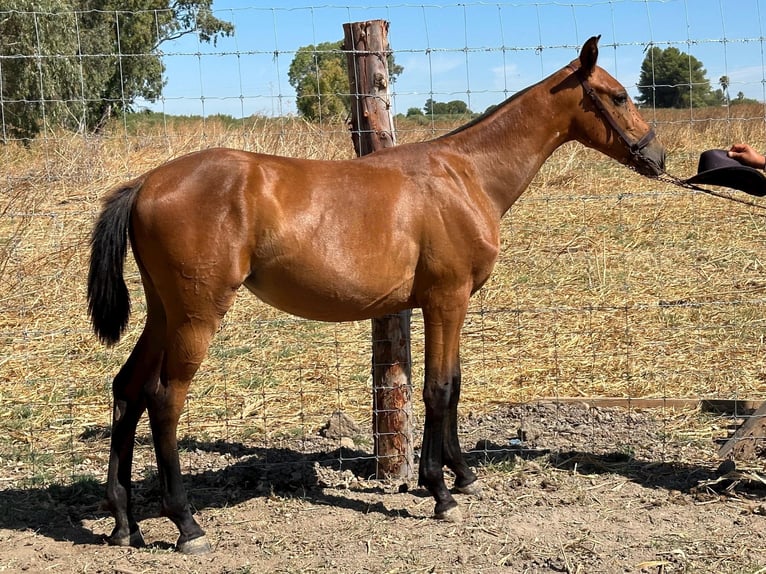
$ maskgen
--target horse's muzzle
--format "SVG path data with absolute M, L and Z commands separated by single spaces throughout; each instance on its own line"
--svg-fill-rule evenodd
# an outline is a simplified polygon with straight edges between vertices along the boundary
M 642 175 L 652 177 L 662 175 L 665 171 L 665 160 L 666 156 L 664 147 L 660 143 L 655 139 L 632 156 L 631 166 Z

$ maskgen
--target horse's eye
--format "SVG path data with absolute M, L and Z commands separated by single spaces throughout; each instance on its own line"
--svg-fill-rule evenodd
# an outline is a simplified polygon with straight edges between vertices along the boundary
M 622 106 L 626 104 L 628 100 L 628 95 L 625 93 L 621 93 L 613 96 L 613 103 L 617 106 Z

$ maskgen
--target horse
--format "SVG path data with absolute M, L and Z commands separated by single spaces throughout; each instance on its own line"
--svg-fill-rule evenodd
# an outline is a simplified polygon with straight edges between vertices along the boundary
M 425 335 L 424 425 L 418 480 L 435 499 L 434 518 L 459 521 L 460 510 L 444 479 L 444 465 L 454 473 L 454 488 L 458 493 L 479 494 L 478 478 L 464 459 L 458 439 L 458 406 L 461 384 L 459 342 L 469 298 L 488 280 L 499 252 L 499 221 L 524 191 L 547 158 L 566 141 L 578 141 L 648 177 L 664 174 L 665 151 L 651 127 L 643 120 L 623 86 L 597 64 L 599 35 L 584 42 L 577 59 L 458 129 L 432 140 L 388 148 L 357 159 L 324 161 L 290 158 L 221 148 L 199 151 L 172 160 L 108 192 L 92 232 L 87 292 L 88 308 L 95 335 L 107 346 L 117 343 L 128 325 L 131 304 L 123 275 L 128 241 L 139 270 L 146 301 L 146 323 L 135 346 L 113 381 L 113 418 L 105 504 L 116 519 L 107 541 L 115 545 L 141 546 L 144 542 L 131 502 L 131 470 L 137 421 L 148 410 L 157 462 L 162 514 L 178 526 L 177 551 L 190 554 L 210 551 L 208 539 L 190 511 L 179 462 L 176 430 L 189 387 L 221 322 L 241 286 L 275 308 L 308 319 L 336 322 L 368 319 L 413 308 L 421 308 Z

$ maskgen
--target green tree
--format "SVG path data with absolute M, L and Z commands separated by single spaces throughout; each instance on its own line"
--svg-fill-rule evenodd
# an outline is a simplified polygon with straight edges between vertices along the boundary
M 730 105 L 757 104 L 762 103 L 755 99 L 745 97 L 744 93 L 740 90 L 737 94 L 736 98 L 730 100 Z
M 424 105 L 424 110 L 427 115 L 457 115 L 470 114 L 472 113 L 465 102 L 461 100 L 455 100 L 448 102 L 437 102 L 432 99 L 428 99 Z
M 300 114 L 312 121 L 340 116 L 347 116 L 350 112 L 351 99 L 349 93 L 349 85 L 346 54 L 343 50 L 343 41 L 328 42 L 300 47 L 290 65 L 287 79 L 296 92 L 296 105 Z M 395 63 L 393 54 L 389 54 L 388 59 L 389 79 L 392 84 L 404 69 Z
M 730 85 L 730 80 L 728 76 L 724 75 L 719 78 L 719 84 L 721 87 L 722 93 L 724 94 L 725 100 L 728 104 L 730 102 L 730 98 L 728 90 Z
M 299 113 L 309 120 L 318 120 L 347 114 L 350 109 L 350 101 L 345 56 L 342 51 L 343 41 L 339 42 L 328 42 L 300 47 L 290 65 L 288 72 L 288 80 L 296 92 L 296 105 Z
M 233 25 L 212 16 L 212 0 L 4 0 L 0 9 L 0 116 L 3 142 L 13 138 L 29 140 L 44 129 L 66 128 L 84 131 L 100 129 L 113 114 L 128 111 L 138 97 L 153 101 L 161 95 L 164 68 L 159 48 L 163 42 L 192 33 L 198 34 L 201 41 L 210 42 L 233 33 Z
M 638 88 L 639 92 L 638 102 L 643 105 L 652 105 L 659 108 L 678 108 L 699 107 L 722 104 L 724 100 L 723 90 L 712 91 L 710 82 L 707 78 L 702 62 L 672 46 L 663 50 L 655 46 L 648 51 L 642 64 Z

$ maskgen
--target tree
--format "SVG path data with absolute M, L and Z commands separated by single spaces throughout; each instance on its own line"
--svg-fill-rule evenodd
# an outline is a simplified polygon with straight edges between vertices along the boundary
M 349 93 L 349 85 L 346 54 L 343 50 L 343 41 L 328 42 L 300 47 L 293 58 L 288 71 L 288 80 L 296 92 L 296 106 L 300 114 L 312 121 L 340 116 L 347 116 L 350 112 L 351 99 Z M 392 84 L 403 71 L 403 67 L 395 63 L 393 54 L 389 54 L 388 59 L 389 79 Z
M 721 105 L 724 100 L 723 90 L 712 91 L 710 82 L 707 78 L 702 62 L 672 46 L 663 50 L 655 46 L 649 50 L 642 64 L 638 88 L 640 94 L 636 101 L 643 105 L 652 105 L 659 108 L 677 108 L 700 107 L 711 105 Z
M 328 42 L 300 47 L 290 65 L 288 72 L 288 80 L 296 92 L 296 105 L 299 113 L 309 120 L 316 120 L 349 114 L 350 106 L 350 99 L 345 55 L 341 52 L 343 43 L 344 42 Z
M 114 113 L 129 111 L 137 97 L 153 101 L 161 95 L 164 69 L 159 48 L 163 42 L 191 33 L 197 33 L 201 41 L 210 42 L 233 33 L 233 25 L 213 17 L 211 0 L 5 0 L 0 11 L 0 116 L 3 142 L 15 137 L 28 141 L 42 130 L 61 127 L 83 131 L 100 129 Z
M 750 98 L 745 97 L 744 93 L 740 90 L 737 94 L 736 98 L 730 100 L 730 105 L 736 105 L 751 104 L 749 105 L 758 104 L 762 104 L 758 100 Z
M 470 114 L 472 113 L 465 102 L 461 100 L 455 100 L 448 102 L 437 102 L 432 99 L 428 99 L 424 105 L 424 110 L 427 115 L 459 115 Z
M 730 103 L 730 98 L 729 94 L 728 89 L 730 85 L 730 81 L 728 76 L 724 75 L 719 78 L 719 84 L 724 95 L 726 103 Z

